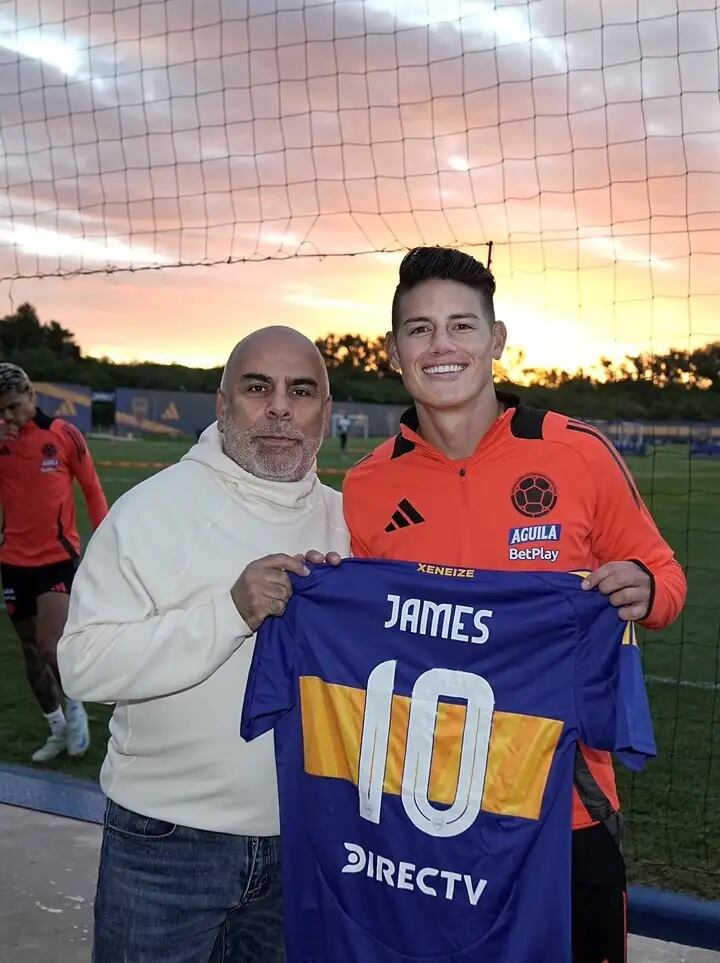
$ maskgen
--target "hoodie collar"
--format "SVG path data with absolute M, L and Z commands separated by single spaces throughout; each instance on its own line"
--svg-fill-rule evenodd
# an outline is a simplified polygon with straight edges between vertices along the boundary
M 202 434 L 197 444 L 183 457 L 182 461 L 194 461 L 205 465 L 221 477 L 224 484 L 236 490 L 241 497 L 249 501 L 260 502 L 273 506 L 292 510 L 305 508 L 312 502 L 311 495 L 319 484 L 315 467 L 303 478 L 294 482 L 285 482 L 262 479 L 244 470 L 225 454 L 222 448 L 222 438 L 215 421 Z

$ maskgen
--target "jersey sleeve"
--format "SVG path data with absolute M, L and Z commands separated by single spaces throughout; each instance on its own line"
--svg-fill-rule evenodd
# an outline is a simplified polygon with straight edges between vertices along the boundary
M 241 737 L 249 741 L 270 730 L 295 705 L 295 664 L 296 638 L 294 628 L 294 601 L 292 598 L 284 617 L 267 617 L 258 631 L 244 699 L 241 721 Z
M 651 629 L 660 629 L 674 621 L 684 604 L 687 588 L 685 576 L 670 547 L 658 530 L 638 491 L 633 479 L 621 456 L 608 440 L 593 428 L 579 423 L 571 423 L 580 443 L 596 492 L 595 514 L 591 534 L 592 552 L 601 564 L 614 561 L 633 561 L 647 573 L 651 580 L 651 595 L 648 611 L 640 623 Z
M 628 768 L 635 770 L 643 768 L 647 759 L 656 756 L 656 747 L 648 699 L 643 676 L 642 665 L 633 623 L 623 623 L 609 602 L 596 591 L 588 592 L 576 591 L 572 600 L 577 616 L 579 635 L 575 672 L 575 698 L 581 741 L 592 748 L 610 751 Z
M 86 503 L 93 530 L 97 529 L 108 512 L 108 506 L 96 469 L 82 433 L 69 422 L 60 422 L 60 433 L 64 444 L 69 468 L 72 474 L 80 484 Z

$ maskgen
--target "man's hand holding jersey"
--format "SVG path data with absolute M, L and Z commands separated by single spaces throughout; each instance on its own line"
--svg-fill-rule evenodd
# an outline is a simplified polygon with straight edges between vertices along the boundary
M 340 554 L 333 552 L 327 554 L 311 549 L 304 556 L 300 555 L 293 556 L 281 553 L 270 555 L 256 560 L 248 565 L 231 589 L 231 595 L 238 612 L 252 631 L 257 631 L 267 616 L 283 616 L 293 589 L 287 572 L 303 577 L 309 575 L 310 571 L 305 563 L 338 565 L 341 560 Z
M 650 574 L 633 561 L 617 561 L 606 563 L 595 570 L 583 581 L 582 588 L 586 590 L 595 588 L 608 597 L 611 604 L 617 608 L 619 617 L 625 621 L 639 621 L 647 617 L 650 611 L 652 596 L 652 580 Z

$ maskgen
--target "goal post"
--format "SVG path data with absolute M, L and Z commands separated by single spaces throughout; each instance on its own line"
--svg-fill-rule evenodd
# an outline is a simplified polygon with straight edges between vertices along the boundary
M 613 444 L 620 454 L 625 455 L 645 456 L 648 452 L 645 424 L 639 421 L 623 420 L 604 421 L 592 419 L 587 420 L 603 432 Z
M 620 421 L 615 423 L 615 437 L 614 439 L 617 450 L 622 454 L 645 456 L 647 453 L 645 434 L 645 427 L 642 422 L 630 421 Z
M 331 437 L 338 437 L 338 422 L 342 417 L 346 417 L 350 423 L 350 427 L 348 433 L 348 437 L 361 437 L 365 439 L 369 438 L 369 417 L 365 414 L 347 414 L 343 416 L 341 413 L 334 413 L 331 417 Z

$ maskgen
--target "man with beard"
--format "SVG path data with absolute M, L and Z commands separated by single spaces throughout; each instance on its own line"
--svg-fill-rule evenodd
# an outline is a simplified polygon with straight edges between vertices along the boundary
M 318 482 L 314 463 L 325 433 L 331 402 L 326 370 L 319 352 L 309 340 L 290 328 L 269 327 L 253 333 L 238 344 L 228 360 L 217 397 L 217 419 L 180 463 L 145 481 L 118 501 L 90 544 L 74 585 L 68 622 L 57 653 L 65 690 L 78 698 L 116 703 L 101 781 L 108 800 L 95 909 L 94 963 L 127 960 L 157 963 L 275 963 L 284 959 L 281 919 L 277 795 L 272 735 L 245 744 L 238 731 L 255 633 L 267 615 L 282 615 L 291 592 L 289 573 L 308 575 L 303 559 L 337 563 L 349 548 L 339 494 Z

